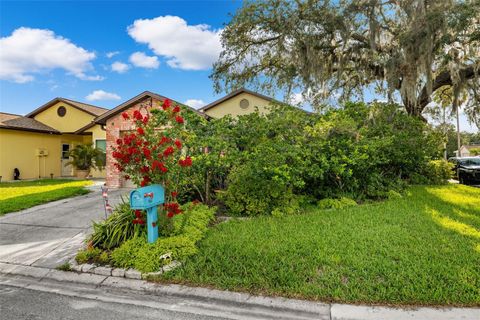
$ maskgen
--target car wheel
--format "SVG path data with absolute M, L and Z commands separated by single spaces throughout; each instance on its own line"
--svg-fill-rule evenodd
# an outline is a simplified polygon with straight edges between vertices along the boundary
M 459 183 L 461 184 L 468 185 L 468 180 L 462 175 L 460 175 L 459 178 Z

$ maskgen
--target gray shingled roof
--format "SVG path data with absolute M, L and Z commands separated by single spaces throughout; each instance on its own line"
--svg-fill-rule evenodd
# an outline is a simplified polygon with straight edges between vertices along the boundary
M 58 97 L 37 108 L 25 116 L 31 118 L 52 106 L 53 105 L 58 102 L 63 102 L 92 115 L 97 117 L 103 114 L 108 111 L 108 109 L 76 101 L 64 98 Z
M 0 113 L 0 128 L 19 130 L 38 132 L 51 133 L 60 134 L 60 132 L 55 129 L 48 126 L 32 118 L 28 118 L 23 116 L 5 113 Z

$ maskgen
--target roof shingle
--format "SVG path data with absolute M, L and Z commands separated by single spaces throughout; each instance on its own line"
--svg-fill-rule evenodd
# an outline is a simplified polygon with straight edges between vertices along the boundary
M 28 118 L 23 116 L 10 114 L 6 113 L 0 113 L 0 128 L 29 131 L 49 133 L 60 134 L 60 132 L 55 129 L 48 126 L 32 118 Z

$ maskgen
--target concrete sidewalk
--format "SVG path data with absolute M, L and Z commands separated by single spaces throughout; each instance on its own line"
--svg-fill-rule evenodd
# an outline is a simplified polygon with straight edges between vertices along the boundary
M 54 293 L 58 294 L 93 299 L 97 301 L 106 301 L 167 310 L 179 310 L 197 315 L 205 315 L 225 319 L 317 319 L 340 320 L 383 320 L 387 319 L 410 320 L 420 319 L 425 320 L 452 320 L 456 319 L 473 320 L 480 320 L 480 308 L 439 308 L 417 307 L 400 308 L 338 304 L 330 304 L 300 300 L 272 297 L 254 296 L 249 294 L 177 285 L 163 285 L 140 280 L 104 276 L 93 274 L 78 274 L 74 272 L 65 272 L 46 268 L 0 263 L 0 285 Z
M 105 214 L 102 196 L 99 183 L 91 187 L 92 192 L 86 195 L 60 200 L 37 206 L 21 211 L 7 214 L 0 218 L 0 262 L 53 268 L 71 259 L 82 245 L 86 235 L 91 229 L 92 221 L 103 219 Z M 129 190 L 123 189 L 109 191 L 109 201 L 111 205 L 119 204 L 122 195 L 127 194 Z

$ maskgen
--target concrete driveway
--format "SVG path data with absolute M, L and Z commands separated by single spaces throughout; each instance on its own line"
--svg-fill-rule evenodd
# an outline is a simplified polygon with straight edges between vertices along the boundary
M 103 219 L 105 215 L 102 194 L 98 184 L 90 188 L 94 191 L 86 195 L 57 201 L 34 207 L 18 212 L 10 213 L 0 218 L 0 262 L 53 268 L 71 259 L 82 245 L 85 238 L 91 229 L 92 221 L 97 221 Z M 109 204 L 114 205 L 120 202 L 122 195 L 128 195 L 129 189 L 108 190 Z

